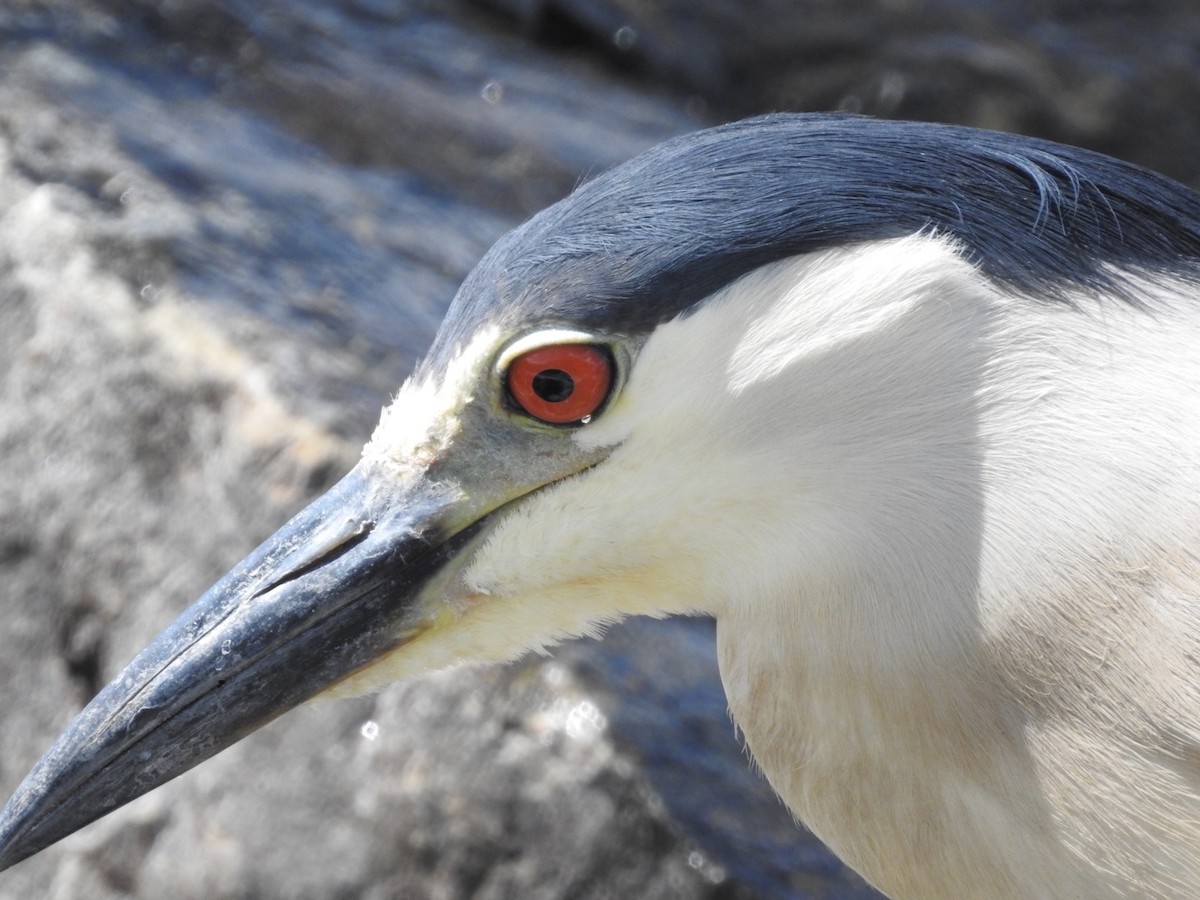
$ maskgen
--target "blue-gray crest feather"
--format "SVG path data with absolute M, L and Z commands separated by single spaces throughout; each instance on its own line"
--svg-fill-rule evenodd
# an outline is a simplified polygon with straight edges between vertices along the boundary
M 431 355 L 436 360 L 488 320 L 513 328 L 553 323 L 615 332 L 640 333 L 682 313 L 724 285 L 761 265 L 796 254 L 930 231 L 954 236 L 985 275 L 1028 294 L 1061 299 L 1068 288 L 1090 290 L 1138 302 L 1120 270 L 1147 274 L 1168 273 L 1200 281 L 1200 195 L 1162 175 L 1093 152 L 1026 137 L 948 125 L 886 121 L 844 115 L 796 114 L 766 116 L 690 134 L 667 142 L 585 184 L 500 240 L 463 284 Z

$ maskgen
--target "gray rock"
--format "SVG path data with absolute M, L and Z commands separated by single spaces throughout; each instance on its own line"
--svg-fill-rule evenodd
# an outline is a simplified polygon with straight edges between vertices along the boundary
M 737 3 L 682 0 L 489 0 L 484 4 L 507 15 L 528 34 L 604 60 L 610 68 L 670 85 L 689 99 L 689 108 L 725 120 L 768 110 L 844 110 L 888 117 L 951 122 L 1032 134 L 1087 146 L 1151 167 L 1191 184 L 1200 184 L 1200 164 L 1193 149 L 1200 143 L 1200 124 L 1192 111 L 1200 107 L 1200 71 L 1194 52 L 1200 36 L 1200 5 L 1170 0 L 921 0 L 881 3 L 870 0 L 741 0 Z
M 1100 147 L 1196 181 L 1198 87 L 1193 46 L 1200 22 L 1190 4 L 899 3 L 657 2 L 638 0 L 387 0 L 10 0 L 0 11 L 0 630 L 0 793 L 8 793 L 84 701 L 181 609 L 303 503 L 351 466 L 381 407 L 428 342 L 459 280 L 499 234 L 587 177 L 668 136 L 724 117 L 775 108 L 845 108 L 1038 132 Z M 604 644 L 574 643 L 548 662 L 448 673 L 360 700 L 321 702 L 295 712 L 182 778 L 0 877 L 0 900 L 31 897 L 721 897 L 867 897 L 873 894 L 799 827 L 748 764 L 724 711 L 708 622 L 623 625 Z

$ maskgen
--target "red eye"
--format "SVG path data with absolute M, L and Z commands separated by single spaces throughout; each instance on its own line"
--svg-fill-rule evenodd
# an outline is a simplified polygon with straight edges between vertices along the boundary
M 529 415 L 548 423 L 563 424 L 578 422 L 593 414 L 606 399 L 612 382 L 612 365 L 609 355 L 598 347 L 585 344 L 565 344 L 547 346 L 532 350 L 518 357 L 510 364 L 507 375 L 508 390 L 516 404 Z

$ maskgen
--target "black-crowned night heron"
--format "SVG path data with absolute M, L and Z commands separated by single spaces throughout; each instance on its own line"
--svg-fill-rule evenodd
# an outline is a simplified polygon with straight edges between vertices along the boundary
M 712 613 L 717 619 L 720 664 L 731 710 L 757 760 L 793 811 L 881 890 L 902 898 L 1200 897 L 1200 196 L 1167 179 L 1095 154 L 1030 139 L 958 128 L 827 116 L 775 116 L 684 136 L 598 178 L 502 239 L 465 282 L 430 353 L 387 410 L 355 469 L 210 590 L 90 704 L 19 788 L 0 821 L 1 869 L 176 775 L 319 691 L 353 691 L 464 660 L 505 660 L 628 614 Z

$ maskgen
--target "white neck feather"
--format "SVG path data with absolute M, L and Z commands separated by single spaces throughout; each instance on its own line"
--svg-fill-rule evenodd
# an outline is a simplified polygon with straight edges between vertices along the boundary
M 727 546 L 731 558 L 754 560 L 712 597 L 719 624 L 722 669 L 733 711 L 761 765 L 793 809 L 860 870 L 897 897 L 1190 897 L 1200 873 L 1195 850 L 1200 833 L 1200 648 L 1194 549 L 1200 545 L 1200 433 L 1200 319 L 1178 285 L 1147 289 L 1148 312 L 1080 297 L 1075 308 L 1011 296 L 983 283 L 943 240 L 919 237 L 784 263 L 743 282 L 729 312 L 754 306 L 759 291 L 764 316 L 739 332 L 733 320 L 715 330 L 736 337 L 729 382 L 740 402 L 722 427 L 765 441 L 748 474 L 768 527 Z

